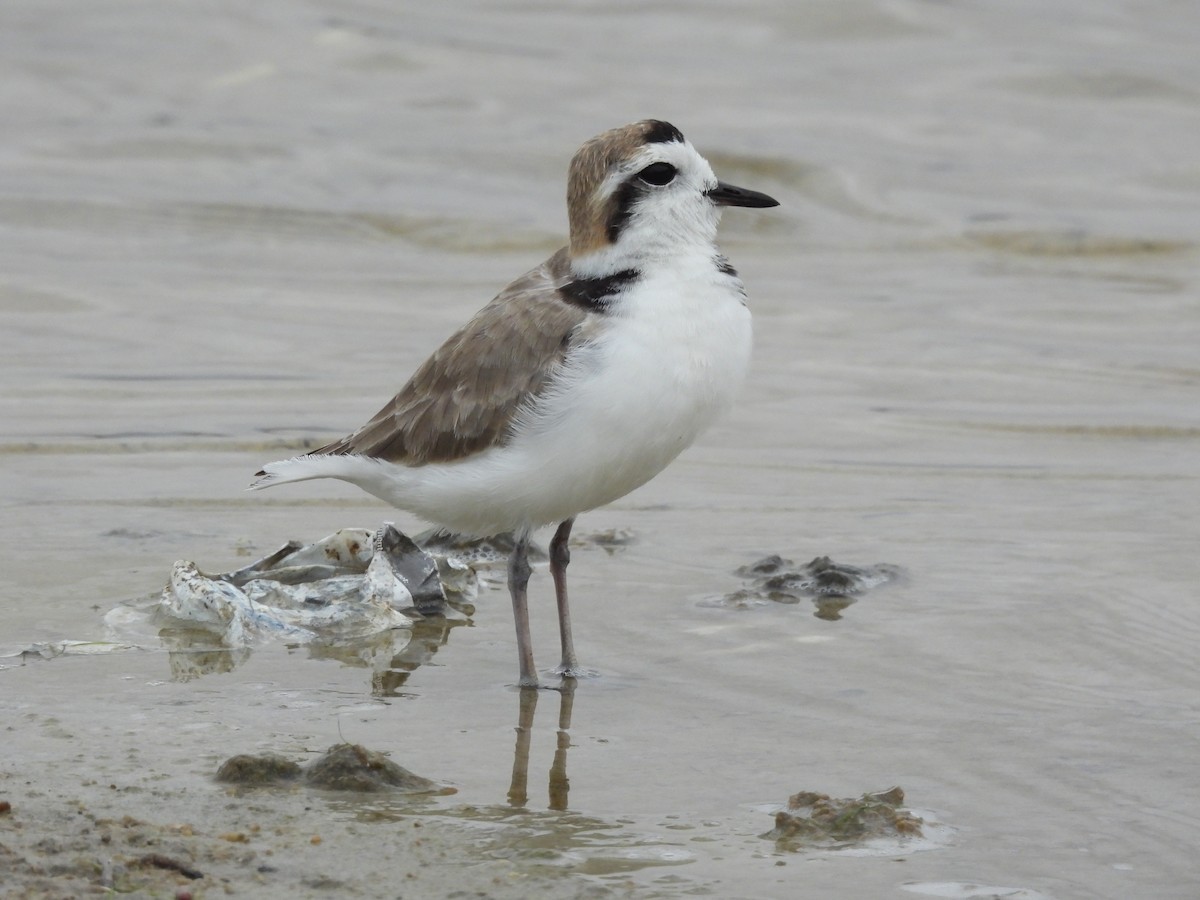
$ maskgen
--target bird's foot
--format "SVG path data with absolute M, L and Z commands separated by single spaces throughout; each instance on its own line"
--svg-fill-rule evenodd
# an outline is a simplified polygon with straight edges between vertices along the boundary
M 584 668 L 575 663 L 568 664 L 564 662 L 552 670 L 552 674 L 565 679 L 571 679 L 592 678 L 600 676 L 600 671 Z

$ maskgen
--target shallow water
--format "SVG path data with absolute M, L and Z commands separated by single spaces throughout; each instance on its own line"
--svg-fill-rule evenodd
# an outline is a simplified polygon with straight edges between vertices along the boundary
M 1200 109 L 1200 9 L 1189 4 L 840 2 L 721 5 L 477 4 L 407 9 L 376 2 L 87 4 L 8 4 L 0 13 L 0 95 L 8 124 L 0 141 L 0 540 L 0 654 L 43 640 L 105 640 L 104 612 L 161 587 L 178 557 L 223 572 L 283 543 L 403 517 L 342 485 L 307 484 L 251 496 L 241 491 L 260 463 L 350 430 L 374 412 L 441 337 L 562 241 L 564 166 L 578 143 L 597 131 L 648 114 L 673 120 L 726 179 L 779 197 L 779 210 L 728 212 L 723 245 L 747 282 L 758 330 L 754 366 L 740 406 L 663 476 L 625 500 L 580 519 L 581 532 L 631 528 L 637 540 L 612 552 L 584 547 L 572 562 L 575 633 L 583 663 L 602 674 L 579 683 L 565 726 L 558 694 L 542 693 L 531 721 L 516 692 L 511 618 L 504 592 L 483 593 L 472 625 L 434 637 L 407 678 L 273 646 L 216 675 L 174 682 L 166 652 L 66 657 L 0 669 L 0 792 L 19 812 L 76 799 L 112 814 L 219 823 L 236 816 L 210 776 L 232 752 L 307 753 L 349 739 L 459 792 L 421 801 L 259 798 L 250 806 L 326 834 L 325 853 L 275 847 L 277 874 L 254 890 L 292 894 L 312 866 L 339 871 L 345 894 L 394 896 L 380 848 L 418 818 L 448 855 L 413 871 L 424 897 L 456 889 L 738 897 L 971 896 L 976 884 L 1056 898 L 1179 898 L 1194 890 L 1197 813 L 1200 441 L 1200 168 L 1194 148 Z M 892 786 L 953 831 L 941 849 L 876 856 L 789 853 L 760 838 L 789 794 L 805 789 L 847 797 Z M 731 609 L 711 601 L 741 587 L 737 569 L 769 554 L 901 567 L 907 578 L 863 595 L 834 622 L 804 603 Z M 538 662 L 555 662 L 550 580 L 541 571 L 532 586 Z

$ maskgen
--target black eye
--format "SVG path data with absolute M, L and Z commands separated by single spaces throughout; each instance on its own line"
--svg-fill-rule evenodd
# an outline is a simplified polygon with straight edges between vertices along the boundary
M 639 172 L 637 177 L 644 182 L 653 185 L 665 185 L 672 181 L 678 172 L 672 164 L 664 162 L 657 162 L 648 166 Z

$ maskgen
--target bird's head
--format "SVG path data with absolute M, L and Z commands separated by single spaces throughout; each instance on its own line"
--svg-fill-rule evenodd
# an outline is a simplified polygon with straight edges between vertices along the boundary
M 568 203 L 572 265 L 578 273 L 597 276 L 698 248 L 707 252 L 713 245 L 722 207 L 735 206 L 763 208 L 779 205 L 768 195 L 719 182 L 710 165 L 672 124 L 658 120 L 644 120 L 597 135 L 582 146 L 571 162 L 568 181 Z

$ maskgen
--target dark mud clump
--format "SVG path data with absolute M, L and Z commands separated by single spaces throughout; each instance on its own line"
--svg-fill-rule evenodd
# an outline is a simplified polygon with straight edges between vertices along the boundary
M 805 791 L 790 796 L 786 810 L 776 813 L 774 828 L 761 837 L 774 840 L 785 849 L 824 848 L 846 846 L 877 838 L 921 837 L 923 820 L 902 807 L 905 793 L 899 786 L 885 791 L 864 794 L 858 798 L 834 799 L 825 794 Z
M 638 541 L 637 533 L 630 529 L 611 528 L 577 536 L 571 540 L 571 546 L 583 548 L 598 547 L 610 555 L 613 555 Z
M 370 751 L 360 745 L 340 744 L 333 747 L 305 769 L 304 779 L 309 786 L 327 789 L 366 792 L 384 791 L 393 789 L 415 793 L 438 792 L 444 789 L 432 781 L 417 775 L 389 760 L 378 752 Z
M 216 780 L 226 783 L 253 786 L 275 784 L 297 780 L 301 775 L 301 768 L 298 764 L 279 755 L 267 753 L 260 755 L 238 755 L 230 758 L 221 765 L 216 774 Z
M 457 534 L 434 528 L 416 535 L 413 540 L 423 551 L 436 557 L 450 557 L 462 560 L 472 566 L 485 566 L 506 565 L 516 544 L 514 536 L 507 532 L 480 539 Z M 530 562 L 536 563 L 548 560 L 548 553 L 532 542 L 529 549 Z
M 294 783 L 302 779 L 304 784 L 319 789 L 362 792 L 397 791 L 412 793 L 453 793 L 454 789 L 445 787 L 413 773 L 388 759 L 382 754 L 355 744 L 336 744 L 306 767 L 275 754 L 239 755 L 226 760 L 219 768 L 215 778 L 219 781 L 244 786 L 268 786 Z
M 863 567 L 834 562 L 829 556 L 817 557 L 801 567 L 778 555 L 770 555 L 735 570 L 735 574 L 745 579 L 743 587 L 725 596 L 716 605 L 738 609 L 751 608 L 769 603 L 796 604 L 809 599 L 816 605 L 814 616 L 832 621 L 841 618 L 841 612 L 865 592 L 879 586 L 900 580 L 903 573 L 899 566 L 880 564 Z

